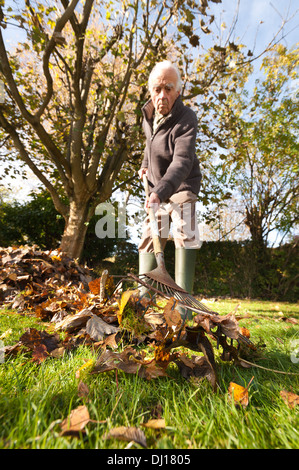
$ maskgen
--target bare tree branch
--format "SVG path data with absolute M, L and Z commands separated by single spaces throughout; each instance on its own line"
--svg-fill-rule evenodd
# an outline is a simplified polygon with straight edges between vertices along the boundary
M 19 152 L 21 158 L 29 167 L 44 185 L 50 193 L 54 203 L 56 209 L 60 213 L 65 217 L 67 216 L 67 207 L 61 201 L 57 192 L 55 188 L 51 183 L 37 167 L 29 156 L 18 134 L 15 129 L 6 119 L 0 108 L 0 120 L 1 126 L 5 129 L 12 139 L 15 147 Z
M 70 18 L 73 14 L 79 0 L 72 0 L 62 15 L 57 21 L 51 38 L 48 42 L 45 49 L 43 57 L 43 69 L 47 84 L 47 92 L 43 102 L 39 109 L 35 114 L 34 117 L 40 120 L 40 118 L 50 101 L 53 93 L 53 80 L 49 68 L 49 63 L 50 57 L 52 53 L 57 45 L 57 38 Z

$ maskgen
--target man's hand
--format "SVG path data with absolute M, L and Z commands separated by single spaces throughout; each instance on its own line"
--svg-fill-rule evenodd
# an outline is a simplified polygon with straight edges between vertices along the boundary
M 158 210 L 161 203 L 160 199 L 156 193 L 152 192 L 149 197 L 149 198 L 146 199 L 144 208 L 148 214 L 148 211 L 149 207 L 152 207 L 155 213 Z M 141 168 L 138 172 L 140 179 L 143 179 L 143 175 L 146 175 L 147 177 L 147 168 Z
M 153 192 L 152 192 L 147 200 L 146 199 L 145 205 L 145 209 L 148 214 L 148 211 L 149 207 L 153 208 L 154 212 L 155 212 L 158 210 L 161 203 L 161 201 L 157 194 Z
M 143 179 L 143 176 L 144 174 L 147 175 L 147 168 L 142 168 L 138 170 L 138 174 L 140 179 Z

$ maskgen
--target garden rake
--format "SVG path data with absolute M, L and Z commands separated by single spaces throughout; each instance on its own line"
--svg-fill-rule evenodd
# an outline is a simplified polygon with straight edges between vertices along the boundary
M 179 286 L 175 282 L 166 270 L 163 250 L 157 222 L 154 209 L 149 206 L 149 213 L 151 232 L 157 266 L 154 270 L 137 276 L 130 274 L 128 275 L 140 284 L 144 286 L 148 289 L 168 299 L 173 298 L 177 301 L 180 306 L 186 309 L 190 309 L 196 313 L 203 313 L 217 315 L 219 313 L 212 311 Z M 146 175 L 144 175 L 143 180 L 146 197 L 149 198 L 149 189 Z

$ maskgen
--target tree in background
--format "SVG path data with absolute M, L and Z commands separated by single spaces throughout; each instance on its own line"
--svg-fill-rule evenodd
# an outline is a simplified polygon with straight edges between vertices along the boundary
M 208 8 L 211 3 L 221 3 L 221 0 L 174 2 L 170 5 L 148 0 L 122 1 L 105 3 L 97 0 L 57 0 L 50 3 L 25 0 L 26 9 L 16 12 L 0 0 L 0 77 L 5 85 L 5 101 L 0 107 L 1 156 L 6 165 L 5 172 L 14 169 L 15 160 L 19 159 L 31 169 L 48 191 L 58 212 L 64 218 L 64 229 L 60 246 L 70 257 L 81 257 L 88 226 L 98 204 L 108 200 L 117 187 L 124 188 L 134 194 L 139 193 L 135 178 L 143 149 L 140 108 L 147 98 L 147 80 L 149 72 L 156 61 L 168 57 L 178 62 L 184 77 L 183 100 L 198 107 L 199 127 L 198 151 L 204 175 L 201 201 L 206 205 L 213 203 L 217 208 L 231 198 L 234 187 L 241 189 L 236 175 L 245 175 L 245 142 L 251 142 L 249 132 L 252 123 L 240 115 L 239 108 L 245 109 L 250 104 L 243 102 L 242 92 L 254 59 L 252 52 L 231 41 L 233 27 L 224 42 L 215 37 L 215 43 L 205 55 L 199 54 L 201 35 L 210 33 L 214 18 Z M 8 51 L 4 44 L 1 29 L 12 22 L 26 31 L 27 39 L 13 51 Z M 243 186 L 244 201 L 252 189 Z M 279 218 L 290 227 L 294 219 Z M 248 221 L 253 220 L 253 209 L 248 211 Z
M 222 153 L 218 152 L 218 160 L 207 159 L 210 182 L 215 194 L 214 220 L 217 220 L 217 213 L 220 204 L 230 204 L 232 194 L 243 207 L 244 221 L 250 231 L 252 241 L 257 253 L 263 253 L 268 245 L 272 232 L 279 232 L 282 238 L 290 234 L 298 223 L 298 208 L 299 186 L 298 177 L 299 153 L 298 130 L 299 103 L 290 87 L 290 78 L 294 82 L 298 81 L 299 50 L 295 48 L 289 51 L 281 45 L 277 45 L 263 60 L 264 78 L 257 81 L 252 94 L 243 87 L 231 91 L 221 103 L 216 103 L 215 109 L 219 119 L 227 129 L 227 135 L 218 144 L 223 147 Z M 222 196 L 217 200 L 217 192 Z M 230 67 L 236 66 L 234 61 Z M 229 77 L 223 77 L 227 81 Z
M 3 247 L 21 245 L 36 245 L 43 250 L 51 250 L 56 249 L 62 236 L 64 228 L 63 218 L 56 210 L 49 194 L 45 189 L 41 191 L 31 193 L 30 199 L 22 203 L 15 201 L 9 201 L 4 197 L 2 202 L 0 198 L 0 246 Z M 95 226 L 98 220 L 94 215 L 91 219 L 86 231 L 86 242 L 82 254 L 82 260 L 91 267 L 95 268 L 102 263 L 102 260 L 113 256 L 117 253 L 124 258 L 123 253 L 120 253 L 120 241 L 116 238 L 107 237 L 103 239 L 95 238 Z M 123 239 L 123 244 L 129 253 L 134 251 L 129 242 Z M 116 263 L 124 265 L 124 261 L 121 263 Z M 120 269 L 119 266 L 115 269 Z
M 271 55 L 264 59 L 263 65 L 266 75 L 265 80 L 257 84 L 255 92 L 247 106 L 250 110 L 251 121 L 240 120 L 239 127 L 239 143 L 236 147 L 240 162 L 239 167 L 245 177 L 240 178 L 240 192 L 246 211 L 246 223 L 250 230 L 252 239 L 257 246 L 267 246 L 271 232 L 276 231 L 281 232 L 285 237 L 298 222 L 299 183 L 298 178 L 299 150 L 298 132 L 299 124 L 298 114 L 299 106 L 285 86 L 290 77 L 298 80 L 299 49 L 288 51 L 282 46 L 278 46 Z
M 247 272 L 251 295 L 272 297 L 274 293 L 281 295 L 291 294 L 298 276 L 294 269 L 293 262 L 297 255 L 298 245 L 295 240 L 280 251 L 269 248 L 278 235 L 282 242 L 291 235 L 298 225 L 299 182 L 298 178 L 299 156 L 298 127 L 299 104 L 291 85 L 299 81 L 298 71 L 299 57 L 298 48 L 287 50 L 283 45 L 278 45 L 263 59 L 262 68 L 265 74 L 256 83 L 252 92 L 241 84 L 250 76 L 251 70 L 237 69 L 232 77 L 236 80 L 236 85 L 233 89 L 230 75 L 222 75 L 219 87 L 230 89 L 230 93 L 225 93 L 222 101 L 214 101 L 212 110 L 220 123 L 219 128 L 224 130 L 220 140 L 215 138 L 218 147 L 217 156 L 211 158 L 210 150 L 207 148 L 204 169 L 207 175 L 204 181 L 205 187 L 203 193 L 210 190 L 210 200 L 213 204 L 207 213 L 207 217 L 219 230 L 218 239 L 226 240 L 223 216 L 224 208 L 237 201 L 242 218 L 250 233 L 250 255 L 247 259 L 252 270 Z M 229 66 L 233 71 L 238 61 L 238 53 Z M 208 132 L 216 136 L 217 127 L 208 128 Z
M 98 204 L 107 200 L 118 185 L 124 184 L 131 178 L 140 160 L 143 142 L 140 138 L 141 116 L 140 108 L 147 98 L 147 82 L 148 74 L 154 63 L 170 54 L 174 57 L 180 55 L 183 42 L 194 45 L 198 44 L 199 36 L 193 32 L 195 21 L 203 34 L 208 31 L 204 22 L 212 22 L 213 18 L 207 13 L 208 2 L 175 1 L 170 4 L 150 0 L 118 1 L 101 2 L 97 0 L 56 0 L 49 6 L 44 2 L 25 0 L 25 11 L 15 13 L 10 6 L 5 8 L 3 0 L 0 3 L 0 73 L 5 85 L 5 103 L 0 106 L 0 125 L 5 143 L 7 162 L 16 155 L 26 163 L 50 193 L 56 209 L 64 217 L 65 225 L 60 248 L 71 257 L 81 257 L 88 223 L 93 215 Z M 18 46 L 17 53 L 6 51 L 1 31 L 11 20 L 26 31 L 27 40 Z M 183 22 L 184 28 L 177 28 Z M 208 0 L 217 3 L 221 0 Z M 170 28 L 171 36 L 166 35 Z
M 5 101 L 0 107 L 0 147 L 6 171 L 14 169 L 15 160 L 19 159 L 31 169 L 50 194 L 56 209 L 63 217 L 65 224 L 60 246 L 70 257 L 80 257 L 88 225 L 98 204 L 107 200 L 117 188 L 124 188 L 137 195 L 139 186 L 135 177 L 143 149 L 143 136 L 141 132 L 141 107 L 148 97 L 147 78 L 154 63 L 167 57 L 177 62 L 181 69 L 184 81 L 183 98 L 187 104 L 198 105 L 200 142 L 199 156 L 204 170 L 228 135 L 231 122 L 218 120 L 217 103 L 224 103 L 236 84 L 249 63 L 254 59 L 251 51 L 242 53 L 232 39 L 233 25 L 225 41 L 213 34 L 214 45 L 206 56 L 201 57 L 201 37 L 211 33 L 215 17 L 208 8 L 211 4 L 220 4 L 221 0 L 158 2 L 154 0 L 115 1 L 83 0 L 54 0 L 50 5 L 47 1 L 25 0 L 25 9 L 14 11 L 11 2 L 5 7 L 5 0 L 0 0 L 0 76 L 5 86 Z M 19 26 L 26 34 L 26 40 L 10 52 L 5 46 L 1 30 L 11 24 Z M 213 189 L 209 182 L 203 186 L 203 199 L 206 204 L 231 196 L 220 181 Z M 236 72 L 230 65 L 236 53 L 239 60 Z M 226 83 L 221 77 L 230 77 Z

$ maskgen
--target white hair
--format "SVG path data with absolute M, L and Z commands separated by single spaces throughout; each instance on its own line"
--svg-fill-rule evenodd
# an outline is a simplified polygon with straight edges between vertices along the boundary
M 157 63 L 152 70 L 149 76 L 148 83 L 149 90 L 151 91 L 153 85 L 153 81 L 156 76 L 163 70 L 171 69 L 176 73 L 177 77 L 177 91 L 181 92 L 182 88 L 182 81 L 180 72 L 177 66 L 170 61 L 168 60 L 164 60 L 164 61 Z

